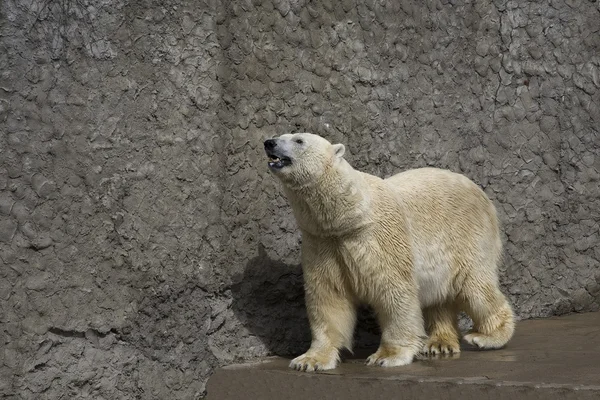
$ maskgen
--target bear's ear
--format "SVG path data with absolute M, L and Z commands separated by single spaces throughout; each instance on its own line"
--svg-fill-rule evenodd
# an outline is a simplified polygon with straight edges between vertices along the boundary
M 345 152 L 345 146 L 342 144 L 335 144 L 334 146 L 333 144 L 334 152 L 337 158 L 342 158 Z

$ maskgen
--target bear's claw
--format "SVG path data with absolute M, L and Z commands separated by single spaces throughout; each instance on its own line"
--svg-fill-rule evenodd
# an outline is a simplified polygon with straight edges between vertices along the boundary
M 421 351 L 421 354 L 433 356 L 440 355 L 454 355 L 460 353 L 460 346 L 458 342 L 454 343 L 448 342 L 441 340 L 432 339 L 425 345 Z
M 337 365 L 337 361 L 335 357 L 326 357 L 315 354 L 311 355 L 307 353 L 297 357 L 290 362 L 289 367 L 298 371 L 308 372 L 319 371 L 334 369 Z
M 368 357 L 366 361 L 366 365 L 374 365 L 384 367 L 390 367 L 407 365 L 413 362 L 414 356 L 413 351 L 408 348 L 399 347 L 392 350 L 388 349 L 380 349 L 375 353 Z

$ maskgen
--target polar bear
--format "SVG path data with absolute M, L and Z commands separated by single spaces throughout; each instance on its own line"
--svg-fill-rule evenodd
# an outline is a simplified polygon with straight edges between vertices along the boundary
M 313 341 L 307 352 L 291 361 L 290 368 L 306 371 L 335 369 L 339 361 L 339 349 L 351 348 L 358 304 L 367 303 L 374 309 L 382 332 L 380 346 L 367 360 L 367 364 L 388 367 L 410 364 L 419 352 L 430 355 L 460 352 L 457 313 L 463 309 L 474 321 L 473 330 L 462 338 L 467 342 L 482 349 L 500 348 L 508 342 L 514 331 L 513 310 L 499 289 L 497 270 L 502 248 L 495 207 L 483 191 L 465 176 L 445 170 L 430 168 L 414 169 L 383 179 L 356 170 L 343 158 L 345 147 L 310 133 L 295 133 L 264 141 L 270 171 L 281 181 L 302 234 L 301 260 L 305 284 L 305 299 Z

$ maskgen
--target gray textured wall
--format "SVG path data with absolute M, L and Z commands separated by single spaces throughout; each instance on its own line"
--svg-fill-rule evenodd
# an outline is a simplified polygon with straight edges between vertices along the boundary
M 483 186 L 497 205 L 504 226 L 506 249 L 501 281 L 521 318 L 600 309 L 599 233 L 600 209 L 600 2 L 585 0 L 545 1 L 379 0 L 261 0 L 243 1 L 3 0 L 0 4 L 0 386 L 0 395 L 10 399 L 104 398 L 189 399 L 201 397 L 208 374 L 218 365 L 268 353 L 286 354 L 304 349 L 309 338 L 302 298 L 298 248 L 299 237 L 285 199 L 266 168 L 261 141 L 265 137 L 290 131 L 311 131 L 346 144 L 354 167 L 385 177 L 405 168 L 432 165 L 462 172 Z M 363 343 L 374 339 L 363 331 Z

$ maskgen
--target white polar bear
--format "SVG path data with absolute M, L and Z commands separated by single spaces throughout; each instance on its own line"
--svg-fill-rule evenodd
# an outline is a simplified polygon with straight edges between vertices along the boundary
M 339 361 L 339 348 L 351 348 L 358 304 L 367 303 L 375 310 L 382 333 L 380 348 L 366 360 L 368 365 L 395 366 L 410 364 L 418 352 L 429 354 L 460 352 L 457 313 L 463 309 L 474 321 L 474 330 L 462 338 L 467 342 L 484 349 L 500 348 L 508 342 L 514 331 L 513 310 L 499 289 L 497 269 L 502 249 L 495 207 L 483 191 L 465 176 L 440 169 L 425 168 L 406 171 L 384 180 L 355 170 L 343 157 L 345 149 L 341 143 L 333 145 L 322 137 L 307 133 L 295 133 L 267 140 L 264 144 L 270 170 L 280 179 L 302 233 L 302 264 L 305 283 L 306 303 L 312 335 L 312 343 L 309 351 L 291 361 L 291 368 L 308 371 L 334 369 Z

